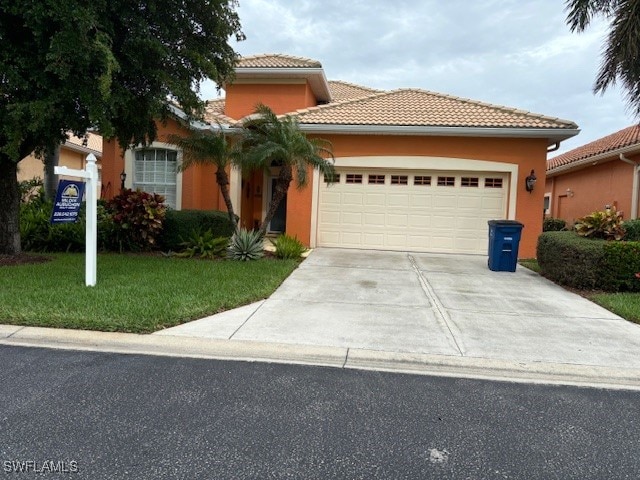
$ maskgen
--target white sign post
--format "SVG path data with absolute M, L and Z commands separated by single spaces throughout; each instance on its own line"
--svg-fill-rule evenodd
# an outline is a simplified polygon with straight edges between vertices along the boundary
M 86 166 L 85 170 L 70 169 L 64 166 L 57 166 L 53 168 L 56 175 L 62 175 L 86 179 L 86 248 L 85 271 L 85 282 L 86 286 L 96 286 L 97 260 L 97 213 L 98 181 L 98 171 L 96 163 L 96 158 L 93 154 L 89 154 L 86 159 Z

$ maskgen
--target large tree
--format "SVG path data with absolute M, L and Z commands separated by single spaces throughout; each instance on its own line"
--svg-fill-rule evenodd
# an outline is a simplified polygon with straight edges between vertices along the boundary
M 626 97 L 629 107 L 634 110 L 635 115 L 640 117 L 640 0 L 566 0 L 567 22 L 572 31 L 582 32 L 588 27 L 594 17 L 603 17 L 611 23 L 607 39 L 603 49 L 601 65 L 594 86 L 594 93 L 603 93 L 609 87 L 620 81 L 626 93 Z
M 121 147 L 152 141 L 156 135 L 155 119 L 163 119 L 169 114 L 167 99 L 175 100 L 188 112 L 198 113 L 202 106 L 197 94 L 197 85 L 207 77 L 220 84 L 232 75 L 237 54 L 229 43 L 231 37 L 242 38 L 235 0 L 48 0 L 29 1 L 0 0 L 0 254 L 16 254 L 20 252 L 19 223 L 19 195 L 16 175 L 18 161 L 34 151 L 39 155 L 52 150 L 65 139 L 67 131 L 81 136 L 89 128 L 96 128 L 107 138 L 117 137 Z
M 227 209 L 230 221 L 235 229 L 237 223 L 230 194 L 229 183 L 229 176 L 226 170 L 229 166 L 238 164 L 239 153 L 229 141 L 219 124 L 217 132 L 207 131 L 192 131 L 190 136 L 170 135 L 169 141 L 181 148 L 182 154 L 181 171 L 196 165 L 213 165 L 216 169 L 216 181 L 219 187 Z
M 302 188 L 307 184 L 309 167 L 318 170 L 331 180 L 335 177 L 334 160 L 331 144 L 326 140 L 307 137 L 301 130 L 295 117 L 289 116 L 279 117 L 267 106 L 261 104 L 256 107 L 255 113 L 244 125 L 242 141 L 243 155 L 241 161 L 242 167 L 249 170 L 260 169 L 268 172 L 274 166 L 280 168 L 276 181 L 272 198 L 265 217 L 260 227 L 260 231 L 264 235 L 278 207 L 285 197 L 290 185 L 294 180 L 297 187 Z

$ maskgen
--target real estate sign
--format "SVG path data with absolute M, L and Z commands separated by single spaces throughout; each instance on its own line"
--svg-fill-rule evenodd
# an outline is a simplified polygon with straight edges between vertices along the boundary
M 51 224 L 62 223 L 72 223 L 77 221 L 85 188 L 85 182 L 65 180 L 60 180 L 59 182 L 50 222 Z

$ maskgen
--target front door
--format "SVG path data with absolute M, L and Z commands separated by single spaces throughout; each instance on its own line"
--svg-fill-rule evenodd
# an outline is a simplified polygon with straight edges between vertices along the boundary
M 286 211 L 287 197 L 286 194 L 283 200 L 282 200 L 275 213 L 268 227 L 268 232 L 280 233 L 284 233 L 286 230 Z M 271 201 L 275 192 L 277 178 L 272 176 L 270 184 L 270 190 L 269 201 Z

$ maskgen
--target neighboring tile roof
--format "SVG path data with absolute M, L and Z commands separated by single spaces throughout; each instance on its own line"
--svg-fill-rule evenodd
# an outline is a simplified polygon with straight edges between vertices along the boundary
M 102 153 L 103 138 L 99 135 L 94 133 L 88 132 L 85 137 L 79 137 L 72 135 L 69 131 L 69 138 L 66 140 L 65 145 L 73 146 L 91 150 L 101 155 Z
M 569 151 L 548 160 L 547 167 L 548 171 L 562 166 L 567 165 L 596 156 L 601 154 L 637 144 L 640 146 L 640 126 L 634 125 Z
M 301 124 L 368 125 L 419 126 L 505 128 L 543 128 L 576 129 L 577 125 L 572 122 L 515 109 L 417 89 L 402 89 L 378 93 L 357 99 L 323 105 L 294 112 Z
M 382 92 L 382 90 L 375 89 L 343 81 L 335 81 L 329 80 L 328 83 L 331 94 L 332 102 L 339 102 L 352 99 L 359 98 L 373 94 Z
M 281 54 L 262 54 L 252 56 L 240 57 L 237 62 L 237 67 L 240 68 L 322 68 L 321 63 L 317 60 Z

